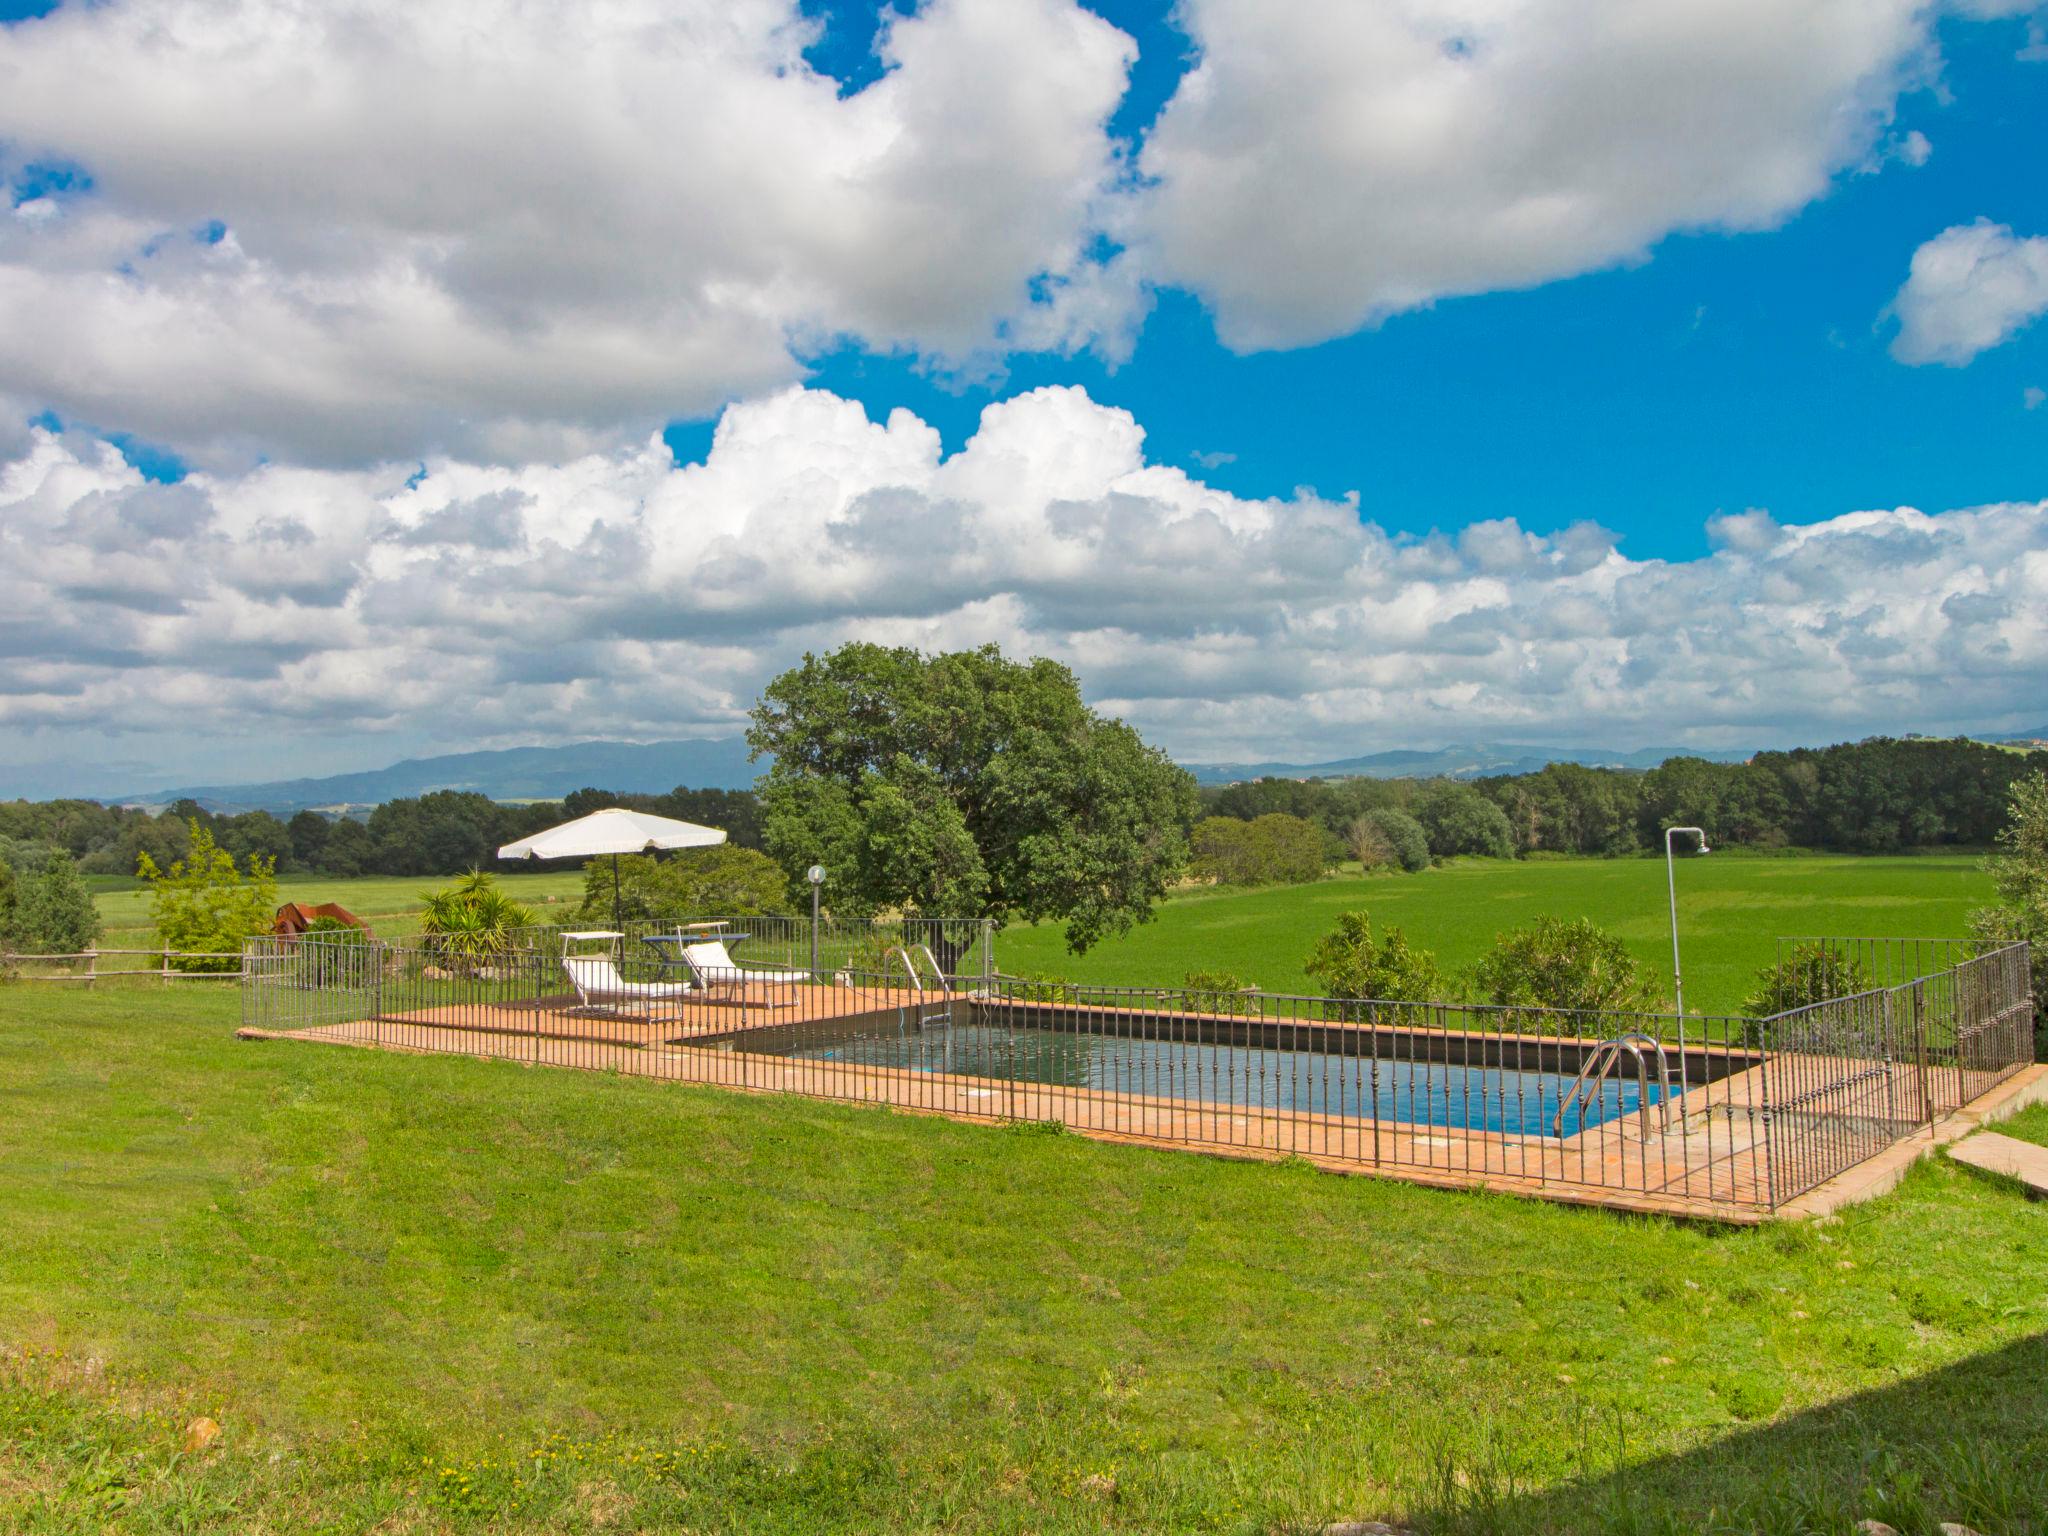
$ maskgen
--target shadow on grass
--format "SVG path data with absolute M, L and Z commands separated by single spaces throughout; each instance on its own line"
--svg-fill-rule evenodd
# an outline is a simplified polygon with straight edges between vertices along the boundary
M 1882 1520 L 1906 1536 L 1937 1536 L 1941 1521 L 1959 1522 L 1987 1536 L 2044 1536 L 2048 1531 L 2048 1332 L 1891 1387 L 1869 1390 L 1702 1447 L 1603 1474 L 1644 1426 L 1589 1427 L 1586 1478 L 1535 1494 L 1516 1488 L 1511 1454 L 1478 1467 L 1453 1467 L 1443 1460 L 1415 1508 L 1414 1521 L 1433 1536 L 1527 1536 L 1539 1532 L 1598 1532 L 1621 1536 L 1664 1536 L 1700 1532 L 1795 1536 L 1850 1534 L 1862 1518 Z

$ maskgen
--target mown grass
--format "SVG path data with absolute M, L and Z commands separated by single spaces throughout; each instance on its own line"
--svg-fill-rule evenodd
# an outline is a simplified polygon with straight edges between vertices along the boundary
M 1440 1531 L 1843 1530 L 1861 1513 L 1964 1519 L 1985 1533 L 2038 1532 L 2048 1417 L 2048 1219 L 2006 1187 L 1934 1161 L 1895 1194 L 1826 1226 L 1732 1232 L 843 1107 L 476 1061 L 232 1040 L 232 997 L 148 991 L 63 994 L 0 988 L 0 1529 L 12 1531 L 1305 1531 L 1336 1517 L 1403 1516 Z M 225 1427 L 213 1450 L 181 1453 L 180 1427 L 202 1412 Z
M 1189 971 L 1225 971 L 1272 991 L 1314 991 L 1302 967 L 1309 950 L 1343 911 L 1366 909 L 1377 925 L 1392 924 L 1454 971 L 1474 964 L 1502 931 L 1542 914 L 1588 918 L 1621 936 L 1648 972 L 1668 989 L 1671 962 L 1666 874 L 1662 859 L 1463 861 L 1413 874 L 1338 877 L 1303 886 L 1187 894 L 1161 905 L 1154 920 L 1079 957 L 1067 954 L 1060 925 L 1014 926 L 998 936 L 997 959 L 1006 971 L 1057 974 L 1079 981 L 1149 985 L 1178 982 Z M 1969 911 L 1993 899 L 1979 858 L 1966 855 L 1737 857 L 1713 856 L 1683 860 L 1677 870 L 1687 1007 L 1696 1012 L 1736 1012 L 1757 969 L 1773 962 L 1778 936 L 1963 937 Z

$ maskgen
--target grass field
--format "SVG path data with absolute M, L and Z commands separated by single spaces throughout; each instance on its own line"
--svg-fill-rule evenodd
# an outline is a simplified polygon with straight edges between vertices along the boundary
M 211 1531 L 1306 1532 L 1335 1517 L 1409 1516 L 1433 1531 L 1842 1532 L 1868 1514 L 1924 1536 L 1944 1517 L 1996 1536 L 2041 1532 L 2048 1471 L 2048 1220 L 2009 1186 L 1936 1161 L 1892 1195 L 1825 1226 L 1730 1232 L 881 1112 L 496 1063 L 233 1041 L 234 997 L 134 989 L 87 996 L 10 986 L 0 1002 L 0 1528 L 10 1532 Z M 200 1413 L 224 1426 L 213 1450 L 182 1454 L 179 1428 Z M 2048 1142 L 2048 1113 L 2019 1128 Z
M 1337 877 L 1306 886 L 1181 894 L 1159 907 L 1156 920 L 1079 958 L 1067 954 L 1058 924 L 1011 926 L 998 937 L 998 964 L 1011 973 L 1051 973 L 1082 981 L 1152 985 L 1176 983 L 1191 970 L 1224 970 L 1273 991 L 1311 990 L 1301 962 L 1338 913 L 1363 908 L 1379 923 L 1393 923 L 1455 971 L 1475 963 L 1499 932 L 1541 913 L 1587 917 L 1622 936 L 1653 976 L 1669 978 L 1669 933 L 1664 868 L 1661 860 L 1583 860 L 1511 862 L 1468 860 L 1414 874 Z M 1991 888 L 1977 855 L 1928 855 L 1899 857 L 1800 856 L 1691 858 L 1678 867 L 1688 1007 L 1699 1012 L 1734 1011 L 1780 935 L 1955 937 L 1966 933 L 1968 912 L 1991 901 Z M 416 934 L 422 894 L 444 882 L 433 877 L 286 878 L 280 884 L 281 900 L 340 901 L 390 939 Z M 580 872 L 504 876 L 505 888 L 547 916 L 558 916 L 581 900 Z M 151 943 L 146 891 L 98 894 L 108 945 Z
M 1447 968 L 1463 969 L 1479 959 L 1499 932 L 1540 914 L 1586 917 L 1621 936 L 1650 973 L 1668 984 L 1671 958 L 1665 866 L 1661 859 L 1514 861 L 1467 860 L 1417 873 L 1332 878 L 1312 885 L 1179 896 L 1159 908 L 1155 920 L 1078 958 L 1067 954 L 1058 924 L 1006 928 L 996 943 L 999 963 L 1008 972 L 1059 974 L 1081 982 L 1172 984 L 1192 970 L 1225 971 L 1272 991 L 1314 990 L 1301 968 L 1310 948 L 1342 912 L 1363 908 L 1376 923 L 1401 926 L 1412 944 L 1434 951 Z M 1964 855 L 1744 857 L 1686 859 L 1677 868 L 1688 1009 L 1703 1012 L 1733 1012 L 1758 968 L 1772 962 L 1778 935 L 1963 937 L 1968 911 L 1993 899 L 1980 858 Z
M 401 938 L 417 933 L 424 893 L 449 884 L 452 877 L 419 876 L 342 878 L 289 875 L 279 879 L 279 901 L 338 902 L 369 923 L 381 938 Z M 135 888 L 97 892 L 95 901 L 106 927 L 102 942 L 110 946 L 148 945 L 152 940 L 149 892 L 138 884 Z M 577 869 L 501 876 L 500 884 L 517 899 L 537 907 L 544 918 L 560 912 L 562 903 L 572 908 L 582 900 L 583 876 Z

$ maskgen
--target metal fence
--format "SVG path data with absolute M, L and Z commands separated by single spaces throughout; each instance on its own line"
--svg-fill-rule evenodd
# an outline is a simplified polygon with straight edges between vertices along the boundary
M 1770 1210 L 2019 1071 L 2032 1055 L 2026 948 L 1951 953 L 1935 972 L 1759 1019 L 1318 998 L 1255 991 L 1077 986 L 1000 975 L 986 928 L 953 925 L 947 966 L 918 948 L 933 934 L 916 928 L 820 930 L 815 964 L 808 920 L 732 919 L 750 935 L 733 972 L 681 972 L 630 940 L 608 970 L 567 966 L 560 937 L 527 933 L 502 954 L 463 960 L 424 942 L 398 946 L 309 939 L 253 941 L 246 956 L 245 1025 L 401 1050 L 472 1054 L 1006 1121 L 1053 1122 L 1095 1135 L 1261 1155 L 1294 1155 L 1447 1184 L 1485 1183 L 1665 1210 Z

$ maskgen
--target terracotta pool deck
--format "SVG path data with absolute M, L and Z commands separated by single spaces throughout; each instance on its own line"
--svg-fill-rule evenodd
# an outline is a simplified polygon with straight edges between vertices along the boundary
M 1768 1220 L 1775 1202 L 1763 1135 L 1765 1074 L 1738 1051 L 1696 1048 L 1726 1075 L 1688 1088 L 1661 1125 L 1655 1111 L 1633 1110 L 1564 1137 L 1519 1135 L 1406 1122 L 791 1056 L 773 1048 L 832 1029 L 944 1006 L 938 998 L 870 987 L 749 985 L 727 1000 L 664 1003 L 638 1014 L 577 1010 L 573 998 L 454 1003 L 290 1030 L 244 1028 L 242 1038 L 295 1040 L 603 1071 L 664 1081 L 877 1105 L 971 1122 L 1054 1121 L 1091 1139 L 1268 1160 L 1296 1157 L 1326 1169 L 1445 1187 L 1494 1190 L 1564 1202 L 1738 1224 Z M 1909 1064 L 1829 1062 L 1824 1068 L 1843 1088 L 1830 1111 L 1880 1123 L 1920 1095 L 1917 1073 Z M 1403 1055 L 1444 1061 L 1473 1050 L 1475 1037 L 1455 1031 L 1316 1024 L 1314 1031 L 1399 1035 Z M 1261 1022 L 1220 1015 L 1147 1013 L 1140 1017 L 1224 1031 Z M 1591 1042 L 1493 1035 L 1482 1041 L 1554 1051 L 1590 1048 Z

